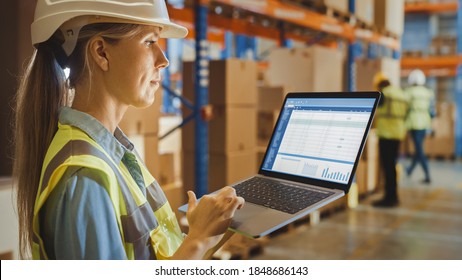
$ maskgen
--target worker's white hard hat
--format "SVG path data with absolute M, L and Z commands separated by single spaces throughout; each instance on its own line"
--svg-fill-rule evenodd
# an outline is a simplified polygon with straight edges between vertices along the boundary
M 62 47 L 69 56 L 75 47 L 80 29 L 87 24 L 107 22 L 124 23 L 131 23 L 157 26 L 161 27 L 160 37 L 165 38 L 182 38 L 186 36 L 188 32 L 186 28 L 171 22 L 168 13 L 165 0 L 61 0 L 38 0 L 35 13 L 34 21 L 31 26 L 32 42 L 33 45 L 46 41 L 53 35 L 56 30 L 61 29 L 65 38 L 65 42 Z
M 426 81 L 426 79 L 425 75 L 423 71 L 419 69 L 415 69 L 411 71 L 408 77 L 408 83 L 411 85 L 421 85 L 419 86 L 425 85 Z

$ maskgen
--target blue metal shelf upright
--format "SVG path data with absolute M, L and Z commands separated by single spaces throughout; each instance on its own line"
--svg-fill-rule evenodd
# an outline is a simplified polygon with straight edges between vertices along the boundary
M 455 140 L 456 148 L 455 146 L 456 151 L 455 152 L 457 157 L 462 157 L 462 66 L 460 63 L 457 68 L 455 86 L 455 99 L 457 111 L 456 119 L 455 124 L 456 125 L 455 130 Z M 462 0 L 458 0 L 457 21 L 457 52 L 460 57 L 462 54 Z
M 195 100 L 194 104 L 195 138 L 195 177 L 196 195 L 199 197 L 206 194 L 208 185 L 208 168 L 209 164 L 208 149 L 208 123 L 201 116 L 202 108 L 208 104 L 209 67 L 207 29 L 208 1 L 204 0 L 194 0 L 194 7 L 195 38 L 196 42 L 195 48 L 196 52 L 195 69 Z

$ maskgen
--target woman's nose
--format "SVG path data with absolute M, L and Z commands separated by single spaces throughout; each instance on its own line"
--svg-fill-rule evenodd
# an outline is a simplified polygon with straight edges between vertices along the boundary
M 169 62 L 161 48 L 157 44 L 157 48 L 155 50 L 157 54 L 156 56 L 155 67 L 158 68 L 164 68 L 168 66 L 169 64 Z

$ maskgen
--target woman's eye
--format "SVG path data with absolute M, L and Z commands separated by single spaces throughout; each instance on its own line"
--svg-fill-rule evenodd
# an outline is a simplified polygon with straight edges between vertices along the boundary
M 146 46 L 150 46 L 156 43 L 156 41 L 152 40 L 146 40 L 145 42 Z

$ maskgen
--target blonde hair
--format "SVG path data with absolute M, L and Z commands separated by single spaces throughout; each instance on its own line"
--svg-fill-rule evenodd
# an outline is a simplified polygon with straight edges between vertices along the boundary
M 93 36 L 102 36 L 108 43 L 115 44 L 123 38 L 132 38 L 142 31 L 141 25 L 112 23 L 99 23 L 89 25 L 82 28 L 76 48 L 68 59 L 64 56 L 59 44 L 62 40 L 62 36 L 58 30 L 47 42 L 38 45 L 21 79 L 16 99 L 14 130 L 15 152 L 13 168 L 13 177 L 17 190 L 17 202 L 19 221 L 19 246 L 21 258 L 28 258 L 31 248 L 33 233 L 33 222 L 34 207 L 41 175 L 41 170 L 46 152 L 57 130 L 58 118 L 58 109 L 62 106 L 70 106 L 72 102 L 70 95 L 71 89 L 85 77 L 91 77 L 91 69 L 88 52 L 88 43 Z M 66 66 L 70 68 L 70 75 L 67 81 L 62 68 Z

